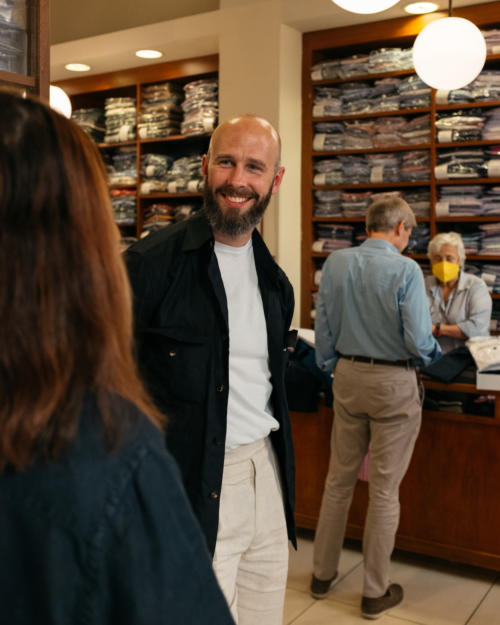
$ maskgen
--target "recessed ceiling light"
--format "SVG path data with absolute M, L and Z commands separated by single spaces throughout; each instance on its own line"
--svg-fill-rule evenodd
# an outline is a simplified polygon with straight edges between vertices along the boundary
M 422 14 L 429 13 L 435 11 L 439 8 L 437 4 L 433 2 L 416 2 L 405 6 L 404 9 L 407 12 L 411 14 Z
M 91 68 L 89 65 L 81 63 L 70 63 L 65 65 L 65 68 L 70 71 L 81 72 L 85 72 L 90 70 Z
M 156 50 L 139 50 L 135 53 L 137 57 L 149 59 L 159 58 L 163 56 L 163 52 Z

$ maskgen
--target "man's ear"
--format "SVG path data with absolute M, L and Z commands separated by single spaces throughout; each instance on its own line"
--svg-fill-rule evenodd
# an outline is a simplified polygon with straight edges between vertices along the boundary
M 274 194 L 276 193 L 281 184 L 285 170 L 285 168 L 284 167 L 280 167 L 276 173 L 274 177 L 271 193 Z
M 403 232 L 406 228 L 406 224 L 404 220 L 397 224 L 395 228 L 395 233 L 397 237 L 401 236 Z
M 208 175 L 208 159 L 207 154 L 204 154 L 202 158 L 202 174 L 204 179 L 206 179 Z

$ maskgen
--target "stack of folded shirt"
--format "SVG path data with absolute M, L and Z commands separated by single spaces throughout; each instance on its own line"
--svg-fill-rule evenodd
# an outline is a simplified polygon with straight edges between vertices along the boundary
M 139 137 L 143 139 L 175 135 L 180 134 L 180 126 L 182 118 L 182 109 L 180 105 L 184 98 L 184 93 L 181 86 L 171 82 L 164 82 L 146 86 L 142 90 L 142 100 L 138 131 Z
M 185 98 L 181 105 L 184 115 L 181 125 L 181 134 L 186 135 L 191 135 L 209 133 L 213 131 L 217 125 L 218 115 L 218 81 L 214 79 L 209 80 L 200 80 L 188 83 L 184 86 Z
M 368 208 L 372 201 L 372 194 L 369 190 L 364 192 L 346 192 L 342 193 L 341 205 L 342 211 L 344 217 L 353 218 L 364 217 Z
M 331 151 L 344 149 L 345 134 L 345 126 L 343 122 L 321 122 L 316 124 L 315 125 L 315 132 L 313 140 L 313 151 Z
M 400 99 L 400 109 L 405 109 L 425 107 L 430 106 L 430 94 L 431 90 L 429 86 L 424 83 L 417 75 L 412 75 L 402 80 L 399 87 Z
M 371 99 L 373 94 L 373 88 L 369 83 L 360 81 L 356 82 L 346 82 L 341 85 L 342 114 L 361 114 L 371 112 L 373 107 L 373 100 Z
M 500 139 L 500 107 L 496 107 L 486 111 L 486 116 L 487 120 L 484 126 L 482 134 L 482 138 L 485 140 L 495 140 Z
M 472 141 L 481 140 L 483 128 L 485 121 L 484 111 L 481 109 L 469 109 L 465 110 L 459 110 L 438 114 L 435 123 L 437 130 L 437 141 L 441 143 L 449 142 Z
M 437 155 L 437 164 L 435 168 L 435 175 L 437 179 L 470 178 L 475 178 L 482 177 L 485 172 L 486 157 L 482 148 L 464 148 L 463 149 L 440 151 Z
M 317 224 L 315 231 L 315 240 L 312 249 L 313 252 L 330 252 L 339 249 L 347 248 L 352 246 L 353 232 L 353 227 L 349 225 L 327 224 Z
M 490 292 L 495 293 L 500 293 L 500 265 L 495 265 L 485 264 L 481 267 L 480 276 L 484 281 L 487 285 Z
M 168 179 L 167 174 L 172 165 L 173 161 L 173 157 L 163 154 L 149 153 L 141 156 L 141 175 L 142 181 L 140 190 L 142 194 L 164 191 L 168 189 Z
M 94 108 L 80 109 L 74 110 L 71 117 L 73 121 L 79 125 L 97 144 L 103 142 L 106 129 L 104 121 L 104 109 L 95 107 Z
M 381 147 L 396 146 L 402 144 L 403 142 L 400 131 L 404 129 L 408 122 L 404 117 L 398 116 L 393 116 L 389 117 L 382 117 L 375 120 L 374 125 L 376 133 L 374 137 L 374 147 Z
M 340 60 L 338 74 L 340 78 L 359 76 L 368 74 L 368 62 L 369 58 L 368 54 L 355 54 Z
M 401 154 L 385 152 L 386 153 L 374 154 L 368 154 L 366 158 L 370 167 L 370 183 L 395 182 L 400 181 L 400 174 Z
M 436 104 L 440 105 L 444 105 L 452 103 L 463 103 L 479 101 L 487 101 L 500 99 L 500 70 L 483 70 L 474 81 L 462 88 L 449 91 L 447 90 L 438 90 L 436 93 Z
M 419 224 L 412 229 L 412 233 L 407 247 L 406 252 L 415 254 L 422 253 L 426 253 L 430 237 L 430 230 L 428 225 Z
M 136 222 L 136 190 L 119 189 L 121 190 L 111 190 L 111 202 L 113 210 L 115 223 L 124 226 L 133 226 Z
M 480 224 L 479 228 L 481 232 L 481 247 L 479 251 L 480 255 L 500 255 L 500 224 L 494 223 L 489 223 L 487 224 Z
M 400 143 L 404 145 L 411 145 L 429 143 L 430 141 L 430 114 L 424 114 L 426 115 L 417 116 L 413 118 L 405 124 L 405 126 L 399 129 L 398 133 L 400 137 Z
M 130 141 L 136 139 L 136 105 L 135 98 L 127 97 L 121 98 L 106 98 L 105 103 L 105 126 L 106 130 L 104 140 L 107 143 L 112 143 Z
M 481 31 L 486 43 L 487 50 L 487 54 L 496 54 L 500 53 L 500 30 L 496 29 L 490 29 Z
M 344 149 L 371 149 L 374 145 L 374 136 L 376 131 L 374 123 L 372 120 L 359 120 L 345 122 Z
M 137 181 L 137 169 L 136 150 L 135 146 L 126 146 L 118 148 L 106 159 L 107 163 L 108 181 L 110 185 L 134 185 Z
M 424 218 L 428 218 L 430 213 L 430 191 L 427 189 L 410 189 L 404 191 L 404 198 L 412 209 L 416 217 Z
M 333 217 L 342 216 L 342 210 L 341 206 L 342 194 L 341 190 L 316 190 L 314 193 L 315 202 L 314 203 L 314 216 L 323 216 Z
M 461 234 L 465 249 L 465 253 L 471 255 L 478 254 L 481 247 L 481 240 L 482 236 L 480 232 L 476 231 L 474 232 L 462 232 Z
M 316 161 L 314 166 L 315 174 L 313 180 L 313 185 L 332 185 L 341 184 L 344 182 L 343 165 L 340 159 L 331 158 L 333 159 L 325 159 Z
M 494 186 L 486 189 L 483 193 L 481 200 L 481 214 L 486 216 L 491 215 L 500 215 L 500 186 Z
M 393 77 L 387 78 L 375 80 L 371 95 L 371 110 L 374 112 L 391 111 L 399 109 L 400 97 L 399 90 L 399 86 L 401 83 L 401 79 Z
M 175 160 L 167 173 L 167 188 L 169 193 L 199 192 L 203 190 L 202 159 L 202 155 L 194 155 L 187 157 L 183 157 Z
M 335 79 L 339 77 L 340 59 L 334 59 L 314 64 L 311 68 L 311 80 L 314 81 L 330 79 Z
M 370 178 L 371 168 L 366 158 L 361 156 L 353 155 L 345 155 L 338 158 L 342 166 L 342 173 L 344 184 L 361 184 L 370 182 Z
M 337 116 L 342 114 L 342 108 L 341 89 L 338 87 L 320 86 L 315 88 L 315 92 L 313 106 L 313 117 L 317 118 L 318 117 Z
M 428 151 L 422 150 L 416 150 L 402 153 L 401 158 L 401 181 L 425 181 L 430 179 L 430 156 Z
M 480 185 L 462 185 L 446 186 L 439 187 L 439 198 L 436 207 L 436 216 L 441 217 L 450 215 L 467 216 L 480 215 L 482 212 L 482 199 L 483 187 Z
M 380 73 L 389 72 L 413 68 L 413 64 L 412 49 L 390 48 L 382 48 L 380 49 L 372 50 L 369 55 L 368 64 L 368 69 L 369 73 Z

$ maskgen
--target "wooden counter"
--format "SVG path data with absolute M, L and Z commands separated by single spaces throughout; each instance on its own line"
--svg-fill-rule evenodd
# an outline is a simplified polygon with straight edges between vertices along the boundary
M 397 548 L 500 571 L 500 392 L 479 391 L 471 384 L 455 384 L 447 385 L 435 382 L 425 382 L 426 388 L 470 393 L 495 395 L 495 417 L 485 417 L 424 410 L 422 425 L 410 466 L 400 488 L 401 517 L 396 539 Z M 320 405 L 316 413 L 291 412 L 291 416 L 296 458 L 296 522 L 299 527 L 314 529 L 317 521 L 329 458 L 330 431 L 333 417 L 331 408 Z M 368 498 L 368 483 L 358 481 L 349 516 L 346 537 L 361 539 Z

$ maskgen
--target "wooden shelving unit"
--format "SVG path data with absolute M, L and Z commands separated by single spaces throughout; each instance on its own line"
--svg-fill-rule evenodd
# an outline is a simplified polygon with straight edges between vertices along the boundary
M 70 96 L 74 110 L 79 108 L 104 107 L 104 100 L 109 97 L 135 97 L 138 123 L 142 99 L 142 88 L 151 84 L 169 81 L 183 85 L 192 81 L 208 78 L 216 78 L 218 74 L 218 55 L 212 55 L 183 60 L 156 64 L 103 74 L 63 80 L 56 83 Z M 177 157 L 206 152 L 211 133 L 192 135 L 177 135 L 155 138 L 148 138 L 112 143 L 99 143 L 98 146 L 104 155 L 121 147 L 136 147 L 137 183 L 133 185 L 113 184 L 111 189 L 137 189 L 136 204 L 137 221 L 135 227 L 121 226 L 123 234 L 133 234 L 139 238 L 142 229 L 144 212 L 149 205 L 157 201 L 167 201 L 175 203 L 183 203 L 189 200 L 202 198 L 202 192 L 191 192 L 171 193 L 164 191 L 145 194 L 140 192 L 141 178 L 140 165 L 142 156 L 147 153 L 159 152 Z
M 50 72 L 49 59 L 49 0 L 26 0 L 26 23 L 27 41 L 26 74 L 20 74 L 0 69 L 0 85 L 18 88 L 22 91 L 25 90 L 38 95 L 43 99 L 47 101 L 49 97 L 49 76 Z M 2 35 L 0 31 L 0 40 Z
M 439 231 L 450 230 L 453 224 L 458 224 L 460 228 L 471 228 L 476 224 L 500 221 L 500 216 L 469 217 L 455 216 L 436 217 L 435 209 L 440 185 L 500 185 L 500 178 L 476 178 L 441 180 L 436 179 L 434 171 L 439 150 L 465 147 L 481 147 L 498 144 L 500 140 L 487 140 L 464 142 L 437 143 L 435 121 L 438 112 L 475 108 L 491 108 L 500 106 L 500 100 L 494 100 L 460 104 L 441 105 L 436 103 L 435 90 L 431 92 L 430 105 L 424 107 L 376 112 L 318 117 L 313 116 L 314 91 L 317 86 L 339 86 L 343 83 L 371 82 L 378 79 L 393 77 L 403 78 L 414 74 L 413 69 L 313 81 L 310 70 L 313 65 L 324 60 L 345 58 L 357 53 L 365 53 L 379 48 L 411 47 L 416 36 L 428 22 L 445 14 L 430 14 L 423 16 L 403 18 L 356 26 L 306 33 L 303 39 L 303 95 L 302 170 L 302 270 L 301 323 L 302 327 L 311 327 L 314 321 L 311 315 L 313 296 L 317 289 L 314 283 L 314 273 L 328 253 L 313 252 L 314 230 L 318 224 L 350 224 L 359 226 L 364 222 L 364 218 L 314 216 L 313 207 L 315 190 L 367 191 L 371 190 L 375 192 L 425 188 L 430 191 L 431 205 L 429 218 L 418 218 L 418 222 L 429 225 L 431 237 Z M 358 155 L 394 152 L 401 153 L 415 150 L 428 151 L 430 158 L 430 180 L 328 185 L 317 185 L 313 184 L 314 164 L 318 160 L 346 155 Z M 324 150 L 319 151 L 312 149 L 315 123 L 375 119 L 400 116 L 410 119 L 425 114 L 430 114 L 430 143 L 397 145 L 364 149 Z M 453 10 L 455 16 L 468 18 L 481 28 L 495 28 L 500 24 L 500 1 Z M 468 260 L 488 262 L 500 262 L 500 256 L 468 255 Z M 500 69 L 500 54 L 494 54 L 487 57 L 486 68 Z M 418 260 L 426 260 L 425 254 L 415 254 L 411 256 Z

